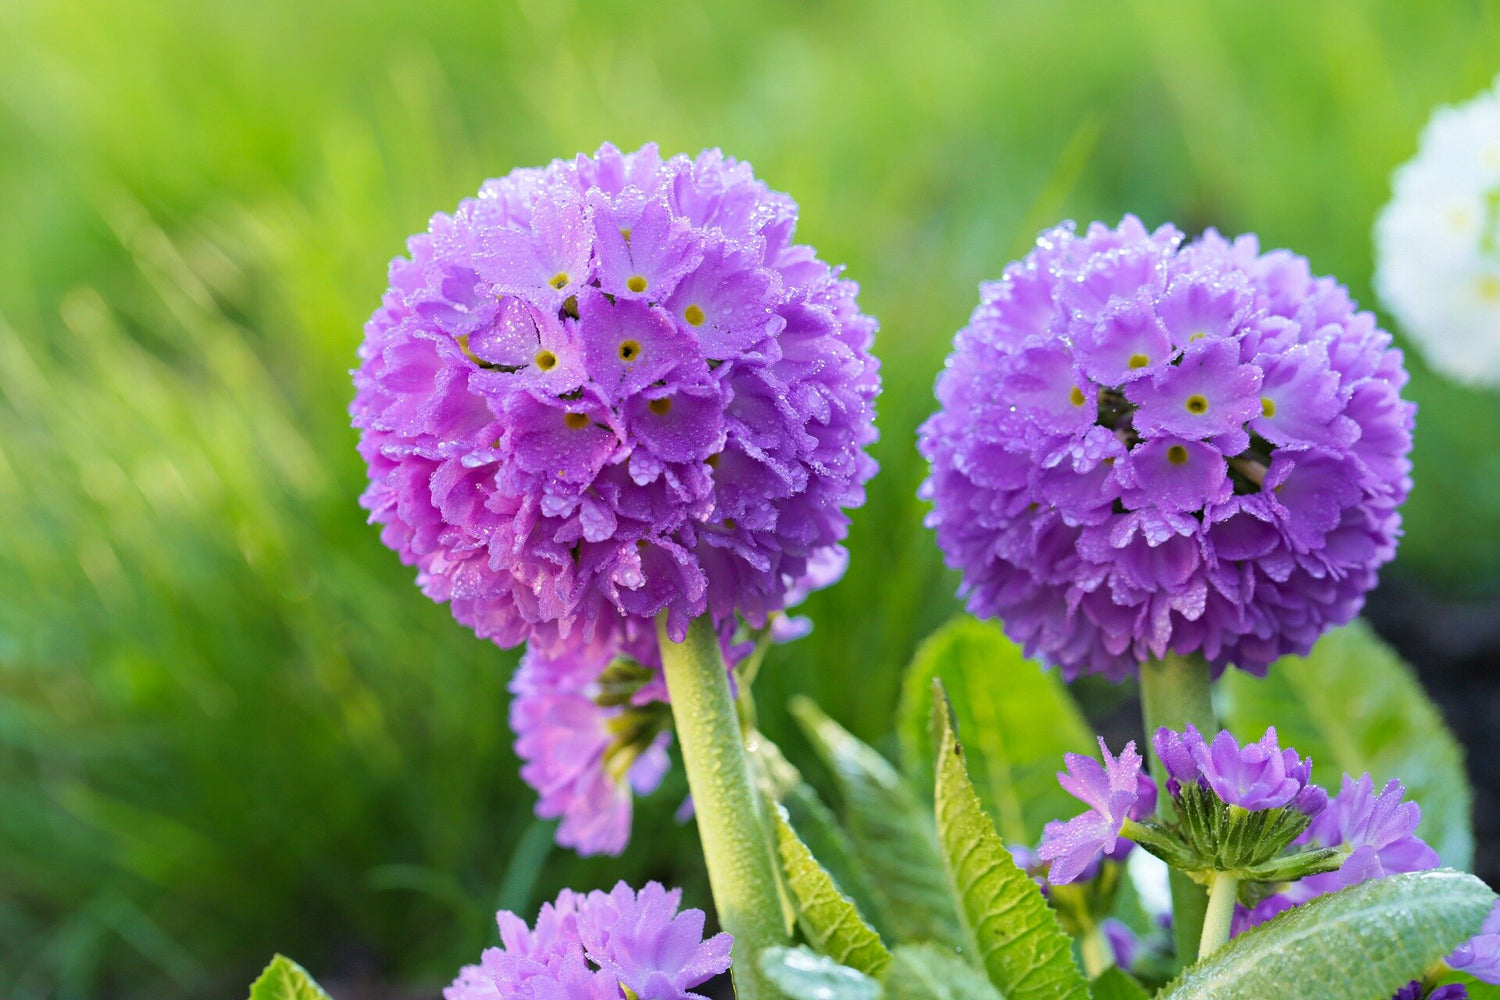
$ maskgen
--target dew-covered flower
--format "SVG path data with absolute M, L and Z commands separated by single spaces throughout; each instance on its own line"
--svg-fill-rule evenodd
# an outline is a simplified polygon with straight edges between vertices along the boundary
M 522 761 L 521 776 L 537 792 L 536 815 L 562 819 L 554 834 L 558 843 L 584 854 L 619 854 L 629 840 L 634 795 L 655 791 L 669 766 L 670 712 L 658 697 L 662 692 L 647 687 L 655 676 L 651 662 L 657 649 L 649 637 L 631 645 L 645 664 L 609 643 L 566 649 L 557 655 L 528 650 L 511 681 L 510 724 L 516 735 L 515 750 Z
M 391 265 L 389 290 L 366 327 L 351 412 L 371 481 L 362 499 L 387 544 L 417 570 L 420 587 L 483 637 L 550 650 L 565 642 L 605 642 L 666 612 L 672 637 L 681 640 L 690 620 L 709 611 L 720 626 L 738 614 L 756 628 L 786 603 L 788 590 L 815 564 L 835 557 L 870 474 L 877 364 L 869 352 L 875 323 L 857 310 L 855 285 L 793 240 L 796 204 L 757 181 L 749 167 L 713 151 L 663 160 L 653 145 L 625 155 L 607 144 L 597 153 L 488 181 L 452 215 L 439 213 Z
M 465 967 L 442 995 L 448 1000 L 704 1000 L 690 990 L 729 968 L 731 937 L 725 932 L 703 940 L 704 912 L 695 908 L 679 912 L 681 893 L 651 881 L 638 894 L 622 881 L 609 893 L 594 891 L 586 895 L 565 889 L 554 903 L 544 904 L 533 928 L 507 910 L 497 914 L 502 946 L 484 951 L 479 964 Z
M 1103 762 L 1078 754 L 1065 754 L 1066 772 L 1058 772 L 1058 780 L 1064 789 L 1091 808 L 1068 821 L 1051 821 L 1046 826 L 1036 856 L 1049 863 L 1048 880 L 1055 885 L 1067 884 L 1077 879 L 1103 855 L 1118 856 L 1128 849 L 1129 842 L 1120 839 L 1125 820 L 1141 818 L 1155 810 L 1155 787 L 1142 770 L 1142 760 L 1132 740 L 1116 758 L 1100 736 L 1098 742 Z
M 1261 740 L 1240 746 L 1228 731 L 1220 731 L 1209 743 L 1191 723 L 1180 733 L 1161 727 L 1153 734 L 1153 746 L 1166 771 L 1168 792 L 1177 796 L 1182 787 L 1195 784 L 1209 789 L 1224 803 L 1254 812 L 1293 806 L 1309 817 L 1318 814 L 1328 802 L 1326 791 L 1311 783 L 1311 758 L 1300 758 L 1293 748 L 1280 749 L 1274 727 L 1269 727 Z
M 1090 671 L 1122 679 L 1149 658 L 1197 652 L 1218 670 L 1231 663 L 1258 673 L 1283 653 L 1306 653 L 1325 628 L 1350 621 L 1396 546 L 1400 505 L 1408 493 L 1413 406 L 1400 397 L 1407 376 L 1389 338 L 1332 278 L 1314 278 L 1305 259 L 1282 250 L 1262 254 L 1253 235 L 1227 241 L 1211 230 L 1188 246 L 1170 225 L 1151 233 L 1129 216 L 1114 230 L 1095 223 L 1080 237 L 1068 224 L 1043 234 L 1033 252 L 981 289 L 981 303 L 960 333 L 936 387 L 941 409 L 922 426 L 919 445 L 933 468 L 920 493 L 934 504 L 928 518 L 949 565 L 963 572 L 961 592 L 974 615 L 1000 618 L 1011 637 L 1071 678 Z
M 1462 381 L 1500 385 L 1500 80 L 1494 86 L 1461 106 L 1438 108 L 1423 131 L 1417 154 L 1394 173 L 1392 197 L 1375 226 L 1376 271 L 1374 284 L 1382 300 L 1435 369 Z

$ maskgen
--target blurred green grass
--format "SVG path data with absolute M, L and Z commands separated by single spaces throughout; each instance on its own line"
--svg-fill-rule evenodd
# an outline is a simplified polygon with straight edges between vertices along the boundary
M 702 2 L 668 6 L 533 0 L 514 4 L 229 0 L 9 0 L 0 7 L 0 707 L 0 995 L 13 998 L 232 995 L 277 947 L 318 971 L 433 984 L 488 943 L 496 902 L 529 909 L 557 887 L 664 876 L 707 901 L 690 831 L 672 826 L 680 780 L 641 808 L 636 843 L 624 862 L 582 861 L 549 850 L 509 750 L 504 685 L 515 656 L 479 642 L 421 597 L 354 504 L 363 478 L 345 413 L 354 348 L 403 238 L 495 174 L 597 146 L 658 140 L 668 152 L 720 144 L 802 203 L 800 236 L 862 283 L 864 307 L 882 320 L 881 473 L 855 522 L 849 578 L 808 603 L 819 630 L 770 658 L 760 695 L 770 735 L 791 740 L 777 703 L 801 690 L 869 739 L 886 732 L 902 666 L 918 638 L 953 611 L 952 585 L 921 522 L 913 429 L 930 407 L 931 380 L 985 280 L 1059 217 L 1214 225 L 1297 249 L 1371 305 L 1369 227 L 1432 104 L 1469 97 L 1500 69 L 1500 5 L 1475 2 L 1048 3 Z M 1398 572 L 1434 592 L 1470 596 L 1500 593 L 1500 400 L 1435 378 L 1413 357 L 1419 465 Z

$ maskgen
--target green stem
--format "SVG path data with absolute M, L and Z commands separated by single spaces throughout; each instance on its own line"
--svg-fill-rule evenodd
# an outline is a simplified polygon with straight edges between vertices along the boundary
M 1161 790 L 1160 802 L 1167 802 L 1165 768 L 1155 756 L 1150 737 L 1160 726 L 1181 731 L 1190 722 L 1210 739 L 1218 729 L 1211 702 L 1211 683 L 1207 664 L 1197 657 L 1185 657 L 1169 654 L 1162 660 L 1143 663 L 1140 673 L 1141 702 L 1147 743 L 1152 759 L 1152 768 Z M 1173 870 L 1171 876 L 1174 934 L 1177 954 L 1184 967 L 1196 961 L 1207 904 L 1205 891 L 1183 873 Z
M 1199 945 L 1199 956 L 1206 958 L 1229 940 L 1239 882 L 1237 878 L 1223 872 L 1213 874 L 1208 896 L 1208 904 Z
M 717 635 L 709 617 L 694 620 L 683 643 L 672 642 L 667 635 L 664 617 L 658 620 L 661 655 L 716 910 L 722 927 L 733 936 L 733 975 L 737 1000 L 769 1000 L 779 995 L 761 974 L 757 959 L 762 949 L 788 942 L 767 836 Z

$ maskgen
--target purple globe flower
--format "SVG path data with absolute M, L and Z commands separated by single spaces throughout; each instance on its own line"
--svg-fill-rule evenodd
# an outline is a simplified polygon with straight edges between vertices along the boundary
M 1220 731 L 1210 744 L 1191 723 L 1182 734 L 1162 727 L 1153 736 L 1153 745 L 1168 774 L 1167 788 L 1175 797 L 1182 786 L 1196 784 L 1211 790 L 1224 803 L 1251 811 L 1268 810 L 1294 806 L 1307 816 L 1318 815 L 1329 801 L 1325 791 L 1310 782 L 1312 759 L 1299 758 L 1295 750 L 1279 748 L 1275 727 L 1269 727 L 1261 740 L 1241 747 L 1228 731 Z
M 1313 278 L 1306 260 L 1283 250 L 1262 254 L 1253 235 L 1227 241 L 1211 230 L 1190 246 L 1170 225 L 1150 233 L 1132 216 L 1114 230 L 1095 223 L 1080 237 L 1069 224 L 1042 234 L 1033 252 L 981 289 L 981 303 L 960 333 L 936 386 L 940 409 L 919 430 L 919 447 L 933 468 L 920 493 L 934 505 L 928 519 L 972 613 L 1001 619 L 1009 636 L 1071 678 L 1090 671 L 1123 679 L 1149 658 L 1200 652 L 1218 672 L 1231 663 L 1256 673 L 1285 653 L 1306 653 L 1323 630 L 1354 618 L 1381 565 L 1393 557 L 1409 478 L 1413 406 L 1399 395 L 1407 377 L 1389 336 L 1331 278 Z
M 729 968 L 731 938 L 725 932 L 703 940 L 704 912 L 694 908 L 679 913 L 680 890 L 666 890 L 659 883 L 649 882 L 638 894 L 622 881 L 609 893 L 595 891 L 584 895 L 564 889 L 554 904 L 543 904 L 534 929 L 507 910 L 497 915 L 503 946 L 485 950 L 478 965 L 466 966 L 444 993 L 445 1000 L 622 1000 L 625 996 L 646 1000 L 705 1000 L 690 990 Z
M 516 735 L 515 750 L 523 762 L 520 775 L 539 794 L 535 810 L 538 817 L 562 819 L 555 834 L 558 843 L 584 854 L 620 854 L 629 840 L 634 795 L 653 792 L 669 768 L 670 719 L 655 691 L 643 690 L 653 674 L 643 665 L 620 679 L 634 689 L 616 694 L 605 681 L 612 665 L 617 662 L 615 647 L 595 644 L 551 655 L 528 650 L 509 686 L 514 696 L 510 709 L 510 723 Z M 648 658 L 656 653 L 654 641 L 636 642 L 638 655 Z M 652 713 L 652 703 L 663 710 Z
M 854 285 L 793 240 L 796 205 L 756 180 L 750 168 L 715 151 L 662 161 L 653 145 L 625 155 L 607 144 L 598 153 L 489 181 L 452 215 L 438 214 L 391 265 L 390 287 L 366 328 L 351 411 L 371 482 L 361 501 L 430 598 L 449 602 L 456 618 L 501 645 L 605 641 L 666 611 L 671 635 L 680 641 L 690 620 L 709 611 L 720 624 L 739 614 L 758 628 L 814 563 L 836 554 L 875 465 L 863 449 L 874 440 L 873 405 L 880 384 L 870 346 L 876 324 L 857 309 Z
M 1103 855 L 1117 856 L 1128 850 L 1130 842 L 1119 838 L 1126 819 L 1138 819 L 1153 812 L 1156 799 L 1155 786 L 1142 770 L 1142 760 L 1132 740 L 1116 759 L 1101 736 L 1098 741 L 1103 763 L 1082 755 L 1070 753 L 1065 755 L 1066 772 L 1058 772 L 1058 780 L 1064 789 L 1091 808 L 1070 820 L 1048 822 L 1036 853 L 1041 860 L 1051 862 L 1047 878 L 1053 885 L 1063 885 L 1078 879 Z

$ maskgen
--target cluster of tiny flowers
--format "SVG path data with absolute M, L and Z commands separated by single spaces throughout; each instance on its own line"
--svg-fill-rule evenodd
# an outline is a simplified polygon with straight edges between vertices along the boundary
M 1095 223 L 1080 237 L 1069 225 L 1044 233 L 1033 252 L 981 289 L 981 303 L 958 336 L 936 388 L 941 408 L 920 429 L 920 449 L 933 466 L 921 494 L 934 505 L 928 517 L 949 565 L 963 573 L 961 592 L 974 615 L 1000 618 L 1011 637 L 1071 678 L 1090 671 L 1121 679 L 1166 652 L 1199 653 L 1218 671 L 1231 663 L 1257 673 L 1282 654 L 1307 652 L 1325 628 L 1350 621 L 1395 549 L 1409 478 L 1413 407 L 1399 395 L 1407 377 L 1389 336 L 1331 278 L 1313 276 L 1305 259 L 1283 250 L 1262 254 L 1253 235 L 1227 241 L 1212 230 L 1188 246 L 1172 226 L 1151 232 L 1130 216 L 1115 230 Z
M 1375 231 L 1376 266 L 1375 285 L 1382 300 L 1435 369 L 1462 381 L 1500 385 L 1500 80 L 1463 106 L 1439 108 L 1423 132 L 1417 154 L 1394 173 L 1392 199 L 1378 218 Z
M 661 705 L 665 693 L 660 684 L 640 687 L 617 698 L 609 698 L 601 682 L 620 652 L 614 644 L 568 648 L 553 656 L 529 649 L 511 681 L 510 724 L 516 735 L 515 750 L 522 762 L 521 777 L 539 794 L 535 810 L 541 818 L 561 818 L 555 834 L 556 842 L 584 854 L 620 854 L 630 836 L 634 797 L 655 791 L 669 767 L 667 719 L 643 732 L 618 732 L 613 724 L 650 705 Z M 636 641 L 636 655 L 648 663 L 656 651 L 654 642 Z
M 1302 849 L 1338 849 L 1344 856 L 1339 869 L 1297 879 L 1251 908 L 1237 905 L 1232 929 L 1236 935 L 1320 895 L 1391 874 L 1424 871 L 1440 865 L 1438 854 L 1415 833 L 1421 816 L 1418 804 L 1404 800 L 1404 786 L 1392 779 L 1377 796 L 1368 773 L 1357 780 L 1345 774 L 1339 794 L 1332 796 L 1311 781 L 1311 760 L 1278 745 L 1275 730 L 1269 728 L 1261 740 L 1240 745 L 1224 730 L 1209 741 L 1191 724 L 1182 733 L 1160 727 L 1153 735 L 1153 746 L 1166 771 L 1166 787 L 1176 801 L 1193 785 L 1210 792 L 1222 803 L 1248 813 L 1293 808 L 1309 818 L 1307 827 L 1292 843 Z M 1090 808 L 1067 822 L 1049 822 L 1036 852 L 1012 847 L 1017 863 L 1036 874 L 1049 862 L 1045 875 L 1053 886 L 1092 878 L 1102 857 L 1122 855 L 1120 838 L 1130 823 L 1151 821 L 1157 801 L 1133 742 L 1116 759 L 1101 738 L 1099 744 L 1104 763 L 1080 755 L 1066 754 L 1067 771 L 1057 774 L 1061 785 Z M 1448 965 L 1484 981 L 1500 984 L 1500 906 L 1498 902 L 1480 932 L 1447 958 Z M 1466 993 L 1446 987 L 1430 996 L 1456 1000 Z M 1419 983 L 1415 993 L 1397 993 L 1422 999 Z
M 875 466 L 864 450 L 872 441 L 878 366 L 869 351 L 876 324 L 856 307 L 856 286 L 793 240 L 796 204 L 757 181 L 749 167 L 713 151 L 663 160 L 653 145 L 625 155 L 607 144 L 598 153 L 489 181 L 452 215 L 438 214 L 391 265 L 389 290 L 366 327 L 351 412 L 371 481 L 361 501 L 430 598 L 449 602 L 456 619 L 504 646 L 527 642 L 549 653 L 565 642 L 604 642 L 667 613 L 670 635 L 680 641 L 690 620 L 709 611 L 720 624 L 739 614 L 759 628 L 815 563 L 836 553 Z
M 703 940 L 704 912 L 695 908 L 678 912 L 681 893 L 651 881 L 638 894 L 622 881 L 609 893 L 594 891 L 585 895 L 564 889 L 555 902 L 542 906 L 534 928 L 507 910 L 497 914 L 502 946 L 485 950 L 479 964 L 465 967 L 442 995 L 447 1000 L 705 1000 L 690 990 L 729 968 L 731 938 L 725 932 Z

